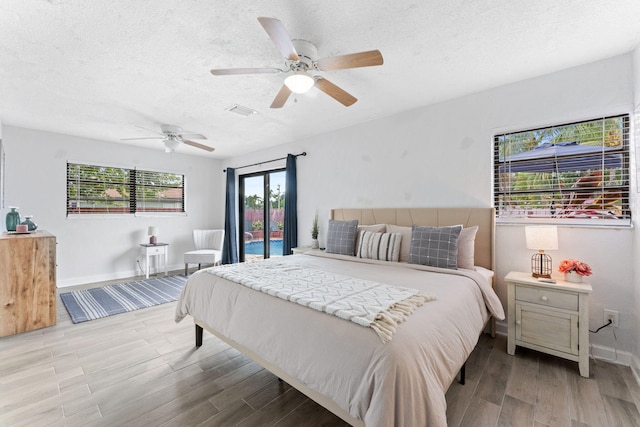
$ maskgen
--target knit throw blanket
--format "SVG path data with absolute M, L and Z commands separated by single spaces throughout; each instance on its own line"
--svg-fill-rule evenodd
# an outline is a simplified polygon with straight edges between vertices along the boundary
M 359 325 L 372 328 L 384 343 L 390 341 L 397 325 L 401 323 L 418 307 L 429 301 L 435 300 L 434 296 L 422 293 L 418 290 L 349 277 L 310 267 L 272 259 L 258 262 L 223 265 L 206 271 L 215 275 L 258 291 L 354 322 Z

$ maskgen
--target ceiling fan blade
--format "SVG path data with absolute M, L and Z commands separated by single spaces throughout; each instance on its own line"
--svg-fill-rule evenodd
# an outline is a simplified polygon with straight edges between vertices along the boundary
M 383 65 L 383 58 L 381 54 L 378 50 L 369 51 L 356 53 L 338 56 L 330 57 L 318 60 L 316 63 L 317 68 L 322 71 L 328 71 L 345 69 L 363 67 Z
M 295 48 L 282 22 L 275 18 L 259 17 L 258 20 L 270 37 L 273 42 L 284 57 L 289 60 L 294 61 L 298 61 L 299 57 Z
M 159 139 L 165 139 L 165 136 L 161 136 L 163 137 L 148 137 L 130 138 L 121 138 L 120 140 L 126 141 L 127 140 L 142 140 Z
M 194 133 L 188 132 L 184 132 L 179 135 L 183 138 L 194 139 L 207 139 L 207 137 L 201 134 Z
M 158 130 L 153 130 L 146 128 L 142 126 L 137 125 L 135 126 L 139 128 L 155 134 L 160 135 L 164 137 L 164 133 L 160 132 L 156 131 Z
M 276 96 L 270 107 L 271 108 L 282 108 L 291 94 L 292 93 L 290 89 L 285 85 L 283 83 L 283 85 Z
M 214 75 L 230 75 L 253 74 L 273 74 L 282 72 L 282 70 L 275 68 L 232 68 L 228 69 L 211 69 L 211 73 Z
M 357 99 L 339 87 L 334 84 L 323 78 L 317 78 L 315 83 L 315 87 L 322 91 L 347 107 L 355 103 Z
M 183 143 L 187 145 L 192 146 L 196 148 L 202 149 L 207 151 L 212 152 L 216 149 L 215 148 L 202 144 L 193 141 L 187 140 L 182 140 Z

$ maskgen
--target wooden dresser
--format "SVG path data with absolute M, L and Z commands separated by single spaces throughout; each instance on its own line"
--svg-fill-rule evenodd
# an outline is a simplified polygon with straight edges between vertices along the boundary
M 29 234 L 0 234 L 0 337 L 46 327 L 56 324 L 56 237 L 45 231 L 37 231 Z

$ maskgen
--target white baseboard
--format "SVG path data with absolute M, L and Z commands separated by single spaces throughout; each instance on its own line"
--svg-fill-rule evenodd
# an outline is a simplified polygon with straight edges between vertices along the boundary
M 636 355 L 632 355 L 631 359 L 631 363 L 630 366 L 635 379 L 638 384 L 640 385 L 640 360 Z
M 142 275 L 139 271 L 135 270 L 125 271 L 114 273 L 105 274 L 88 276 L 78 277 L 67 279 L 57 281 L 57 287 L 61 288 L 92 283 L 102 282 L 111 280 L 122 279 L 133 277 Z
M 592 344 L 590 350 L 590 357 L 594 359 L 606 361 L 606 362 L 618 364 L 626 366 L 631 366 L 631 363 L 633 356 L 630 352 L 622 351 L 618 350 L 614 348 L 597 345 Z
M 124 271 L 112 273 L 80 277 L 58 280 L 56 284 L 58 288 L 62 288 L 67 287 L 92 283 L 96 283 L 113 280 L 124 279 L 135 277 L 144 276 L 144 273 L 139 270 L 141 269 L 135 269 L 137 270 Z M 184 272 L 184 264 L 179 264 L 177 265 L 171 265 L 167 266 L 167 270 L 170 274 L 173 271 L 180 271 Z

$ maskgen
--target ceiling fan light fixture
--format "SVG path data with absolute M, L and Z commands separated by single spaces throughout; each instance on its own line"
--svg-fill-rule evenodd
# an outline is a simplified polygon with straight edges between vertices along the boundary
M 177 139 L 173 138 L 166 138 L 164 142 L 165 148 L 165 152 L 168 153 L 174 152 L 180 143 Z
M 308 91 L 315 85 L 315 81 L 312 77 L 305 73 L 294 73 L 286 78 L 284 82 L 285 84 L 293 93 L 300 94 L 306 93 Z

